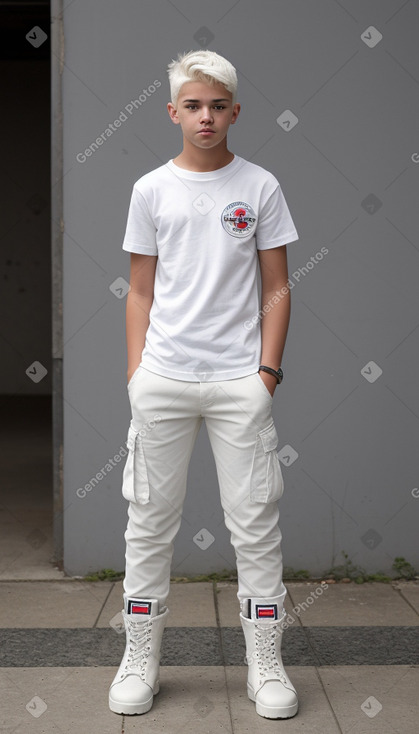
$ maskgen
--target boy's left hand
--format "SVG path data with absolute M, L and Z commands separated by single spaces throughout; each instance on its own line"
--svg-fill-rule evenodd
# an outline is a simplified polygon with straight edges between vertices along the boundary
M 259 374 L 266 386 L 272 397 L 273 397 L 275 390 L 276 387 L 278 383 L 276 378 L 275 376 L 268 373 L 263 370 L 259 370 Z

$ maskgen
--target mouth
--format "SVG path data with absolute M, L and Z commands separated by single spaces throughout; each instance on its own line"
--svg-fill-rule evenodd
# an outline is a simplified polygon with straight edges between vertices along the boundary
M 208 129 L 203 129 L 199 131 L 198 130 L 198 134 L 214 134 L 215 131 Z

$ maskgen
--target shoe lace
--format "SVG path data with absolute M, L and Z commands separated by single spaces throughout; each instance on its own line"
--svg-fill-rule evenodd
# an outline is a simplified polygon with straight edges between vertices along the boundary
M 128 629 L 127 628 L 129 643 L 128 655 L 125 667 L 125 671 L 132 671 L 135 667 L 139 672 L 142 678 L 145 676 L 145 666 L 151 650 L 150 640 L 151 642 L 151 621 L 140 622 L 126 618 Z
M 256 657 L 261 676 L 265 678 L 274 678 L 279 680 L 286 685 L 288 684 L 282 665 L 279 661 L 277 656 L 276 641 L 279 634 L 278 625 L 271 625 L 267 626 L 260 624 L 256 624 L 255 636 L 256 642 Z

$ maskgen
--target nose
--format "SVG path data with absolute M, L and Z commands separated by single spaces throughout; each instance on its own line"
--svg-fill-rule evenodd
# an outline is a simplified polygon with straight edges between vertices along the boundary
M 210 120 L 212 119 L 212 115 L 210 107 L 204 106 L 203 105 L 201 116 L 201 120 L 204 121 Z

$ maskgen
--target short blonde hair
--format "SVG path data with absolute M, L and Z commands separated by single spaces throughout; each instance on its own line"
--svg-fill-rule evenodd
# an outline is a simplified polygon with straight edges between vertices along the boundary
M 176 108 L 178 100 L 179 92 L 183 84 L 192 81 L 201 81 L 210 84 L 220 83 L 224 85 L 227 90 L 232 93 L 232 103 L 234 104 L 236 100 L 237 88 L 238 81 L 235 67 L 226 59 L 215 52 L 207 50 L 200 50 L 198 51 L 191 51 L 183 54 L 179 53 L 177 60 L 173 60 L 168 66 L 168 72 L 172 105 Z

